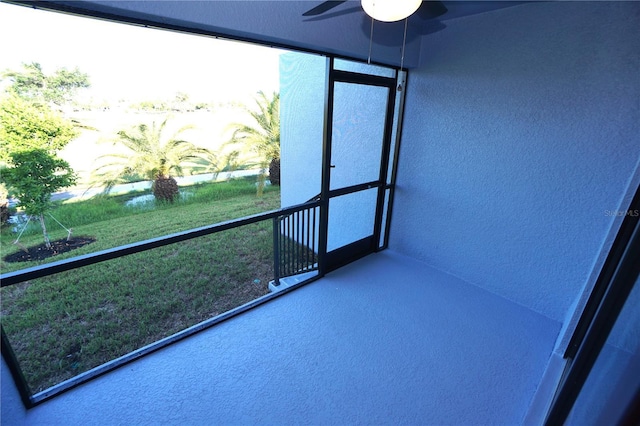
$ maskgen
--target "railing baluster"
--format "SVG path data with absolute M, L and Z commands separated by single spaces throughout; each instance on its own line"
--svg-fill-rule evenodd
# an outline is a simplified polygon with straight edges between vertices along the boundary
M 286 223 L 285 238 L 285 254 L 286 252 L 285 259 L 285 267 L 287 275 L 291 274 L 290 273 L 290 251 L 289 244 L 290 216 L 288 216 L 287 219 Z
M 315 206 L 299 209 L 278 217 L 279 223 L 277 230 L 280 239 L 279 250 L 280 263 L 279 278 L 290 276 L 310 271 L 317 270 L 317 239 L 316 235 L 317 231 L 317 219 L 319 206 Z
M 312 264 L 318 263 L 316 261 L 316 212 L 316 208 L 314 208 L 313 211 L 313 216 L 312 237 Z
M 290 270 L 290 274 L 293 275 L 295 274 L 295 264 L 296 260 L 295 251 L 295 232 L 296 224 L 295 217 L 296 213 L 292 213 L 294 214 L 291 217 L 291 224 L 290 245 L 291 255 Z
M 307 259 L 307 250 L 306 231 L 308 224 L 306 217 L 308 210 L 301 211 L 304 226 L 301 230 L 302 250 L 302 267 L 303 271 L 307 271 L 308 264 Z
M 294 225 L 293 214 L 290 218 L 289 227 L 289 251 L 290 255 L 289 270 L 289 274 L 293 273 L 294 252 L 293 239 Z
M 281 270 L 283 276 L 287 276 L 286 259 L 286 237 L 287 221 L 287 217 L 284 217 L 282 222 L 281 223 L 281 237 L 282 241 L 281 248 L 282 266 Z
M 310 235 L 310 230 L 312 226 L 311 223 L 311 209 L 307 209 L 307 244 L 306 243 L 307 249 L 307 261 L 308 269 L 311 270 L 313 265 L 314 264 L 310 261 L 312 256 L 310 252 L 311 250 L 310 246 L 311 242 Z
M 294 252 L 293 251 L 294 246 L 293 245 L 293 234 L 295 225 L 294 218 L 293 214 L 290 218 L 289 225 L 290 225 L 288 238 L 289 248 L 289 254 L 290 258 L 289 259 L 288 266 L 289 274 L 292 276 L 293 272 Z
M 274 282 L 276 286 L 280 286 L 279 274 L 280 276 L 280 250 L 279 246 L 280 238 L 280 217 L 273 217 L 273 237 L 274 275 Z
M 299 212 L 296 212 L 294 218 L 294 236 L 293 234 L 294 245 L 293 250 L 294 248 L 294 265 L 292 273 L 296 274 L 299 268 L 298 261 L 299 263 L 298 249 L 299 245 L 297 236 L 299 225 Z
M 284 228 L 281 228 L 281 230 L 282 246 L 281 244 L 283 266 L 282 269 L 286 275 L 287 273 L 288 275 L 287 264 L 287 241 L 286 237 L 288 218 L 285 218 Z
M 305 209 L 303 213 L 303 217 L 305 218 L 304 223 L 305 221 L 305 226 L 302 231 L 303 231 L 304 253 L 303 251 L 304 261 L 304 269 L 306 272 L 309 268 L 308 255 L 308 239 L 309 217 L 309 209 Z
M 309 255 L 310 259 L 309 263 L 313 270 L 313 261 L 314 257 L 313 254 L 314 250 L 313 245 L 313 234 L 315 234 L 315 228 L 316 224 L 315 217 L 315 209 L 309 209 L 309 248 L 310 252 Z
M 296 272 L 300 272 L 301 255 L 302 245 L 300 242 L 300 233 L 302 226 L 302 220 L 300 216 L 302 216 L 302 211 L 298 211 L 298 213 L 296 213 L 296 217 L 298 222 L 298 229 L 296 229 Z
M 279 237 L 279 248 L 280 246 L 279 254 L 280 252 L 279 258 L 280 270 L 282 274 L 284 271 L 282 261 L 283 254 L 282 237 L 282 223 L 285 217 L 281 217 L 279 220 L 279 229 L 278 227 L 279 234 L 278 239 Z

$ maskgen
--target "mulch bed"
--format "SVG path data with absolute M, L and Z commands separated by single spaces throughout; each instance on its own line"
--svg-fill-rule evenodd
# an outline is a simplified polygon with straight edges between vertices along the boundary
M 6 262 L 20 262 L 44 260 L 53 256 L 73 250 L 96 241 L 96 238 L 85 236 L 80 236 L 76 237 L 72 237 L 69 241 L 65 238 L 51 242 L 51 248 L 47 248 L 44 243 L 27 248 L 27 251 L 21 250 L 15 253 L 8 255 L 3 258 Z

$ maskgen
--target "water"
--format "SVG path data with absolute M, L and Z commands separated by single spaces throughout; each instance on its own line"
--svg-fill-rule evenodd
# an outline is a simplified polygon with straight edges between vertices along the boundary
M 145 194 L 147 195 L 142 195 L 134 197 L 129 200 L 125 202 L 125 206 L 128 207 L 133 207 L 131 206 L 137 207 L 146 206 L 144 205 L 154 203 L 155 199 L 154 195 L 152 194 Z
M 125 207 L 153 208 L 155 205 L 155 198 L 153 194 L 146 194 L 144 195 L 137 196 L 125 201 Z M 180 200 L 184 200 L 189 198 L 193 196 L 193 192 L 189 191 L 180 191 L 179 194 Z

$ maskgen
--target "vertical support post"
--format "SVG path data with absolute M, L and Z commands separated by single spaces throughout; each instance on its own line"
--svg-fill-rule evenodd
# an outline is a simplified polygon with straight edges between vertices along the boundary
M 398 75 L 396 72 L 396 84 L 392 87 L 388 87 L 384 129 L 382 153 L 380 162 L 379 179 L 380 185 L 378 188 L 374 228 L 374 247 L 375 251 L 379 251 L 380 247 L 380 238 L 382 226 L 382 219 L 384 210 L 385 192 L 385 188 L 387 180 L 388 165 L 390 156 L 391 140 L 393 129 L 394 116 L 396 93 L 395 87 L 397 87 L 398 81 Z
M 325 275 L 327 271 L 327 264 L 326 260 L 327 256 L 328 226 L 329 204 L 330 176 L 331 150 L 331 144 L 333 128 L 334 77 L 333 75 L 334 57 L 329 57 L 327 62 L 326 73 L 325 92 L 323 145 L 322 164 L 322 178 L 321 185 L 318 245 L 318 275 L 321 277 Z
M 404 113 L 405 98 L 407 89 L 408 79 L 407 71 L 399 71 L 397 77 L 399 82 L 400 81 L 404 80 L 404 90 L 399 94 L 400 98 L 397 114 L 397 122 L 395 144 L 392 167 L 391 168 L 391 177 L 389 182 L 390 186 L 389 191 L 389 197 L 387 201 L 387 214 L 386 218 L 384 240 L 382 248 L 384 249 L 388 247 L 394 199 L 395 191 L 395 187 L 400 151 Z

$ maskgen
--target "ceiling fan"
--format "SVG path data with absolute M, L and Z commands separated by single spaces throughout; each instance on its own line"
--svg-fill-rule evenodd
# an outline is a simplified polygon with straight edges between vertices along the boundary
M 348 13 L 359 12 L 363 11 L 373 18 L 380 21 L 391 22 L 404 19 L 409 16 L 415 16 L 423 20 L 427 20 L 436 18 L 445 14 L 448 10 L 441 1 L 423 1 L 415 0 L 402 2 L 397 0 L 362 0 L 361 3 L 362 8 L 351 8 L 343 11 L 343 13 L 335 13 L 330 15 L 336 16 Z M 302 14 L 305 17 L 318 17 L 342 4 L 347 2 L 347 0 L 333 0 L 323 2 Z
M 373 21 L 379 21 L 393 25 L 396 21 L 404 20 L 404 37 L 402 41 L 402 51 L 400 65 L 402 70 L 404 59 L 404 50 L 407 39 L 407 31 L 408 23 L 412 29 L 410 38 L 433 33 L 447 27 L 437 19 L 449 11 L 441 1 L 401 0 L 361 0 L 359 6 L 349 8 L 329 13 L 328 12 L 349 0 L 332 0 L 323 2 L 302 14 L 302 16 L 307 17 L 306 21 L 316 21 L 328 19 L 348 14 L 365 12 L 365 16 L 370 17 L 370 40 L 368 62 L 370 62 L 373 39 Z M 376 43 L 383 41 L 378 37 Z M 388 44 L 383 42 L 380 44 Z

